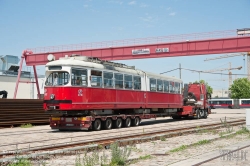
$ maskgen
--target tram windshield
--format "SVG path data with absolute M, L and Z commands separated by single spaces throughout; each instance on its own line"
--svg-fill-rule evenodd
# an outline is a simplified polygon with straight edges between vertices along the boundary
M 69 73 L 67 72 L 52 72 L 48 77 L 45 83 L 46 86 L 56 86 L 65 85 L 69 83 Z

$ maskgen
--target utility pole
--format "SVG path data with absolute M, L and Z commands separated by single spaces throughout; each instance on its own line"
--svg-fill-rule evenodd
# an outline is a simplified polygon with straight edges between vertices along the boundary
M 179 74 L 181 80 L 181 64 L 179 62 Z

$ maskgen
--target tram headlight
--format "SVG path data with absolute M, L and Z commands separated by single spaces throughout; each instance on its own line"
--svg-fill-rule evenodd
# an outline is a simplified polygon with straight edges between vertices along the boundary
M 51 100 L 55 99 L 55 95 L 53 94 L 51 94 L 50 97 Z

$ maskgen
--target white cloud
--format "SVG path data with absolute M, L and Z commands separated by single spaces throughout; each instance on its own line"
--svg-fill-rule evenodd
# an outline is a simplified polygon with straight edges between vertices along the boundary
M 172 8 L 170 7 L 169 7 L 165 10 L 170 10 Z
M 88 5 L 83 5 L 84 8 L 88 8 L 90 6 Z
M 138 18 L 145 22 L 152 22 L 153 21 L 153 17 L 151 16 L 148 16 L 144 17 L 140 17 Z
M 121 31 L 125 29 L 122 27 L 112 27 L 112 29 L 119 31 Z
M 141 4 L 140 5 L 141 8 L 145 8 L 149 6 L 149 5 L 143 3 Z
M 117 0 L 111 0 L 107 2 L 110 3 L 114 3 L 122 5 L 123 3 L 123 1 Z
M 136 3 L 136 1 L 132 1 L 127 4 L 131 5 L 135 5 Z
M 171 16 L 175 16 L 176 14 L 176 12 L 172 12 L 168 14 Z

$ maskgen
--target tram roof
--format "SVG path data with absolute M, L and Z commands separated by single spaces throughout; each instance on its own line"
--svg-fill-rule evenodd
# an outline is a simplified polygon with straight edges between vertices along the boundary
M 132 67 L 124 65 L 125 64 L 120 64 L 121 66 L 123 65 L 124 67 L 119 67 L 105 64 L 96 62 L 94 61 L 86 61 L 86 59 L 82 58 L 84 60 L 80 60 L 82 59 L 78 57 L 69 57 L 65 58 L 61 58 L 58 60 L 52 61 L 47 63 L 46 66 L 60 66 L 58 65 L 65 66 L 84 67 L 85 67 L 104 70 L 108 70 L 122 72 L 130 74 L 139 75 L 143 75 L 145 72 L 149 78 L 150 77 L 161 79 L 166 79 L 175 81 L 182 82 L 182 80 L 178 78 L 174 77 L 167 76 L 144 71 L 136 69 Z M 116 64 L 120 65 L 118 63 L 114 63 L 112 64 Z

